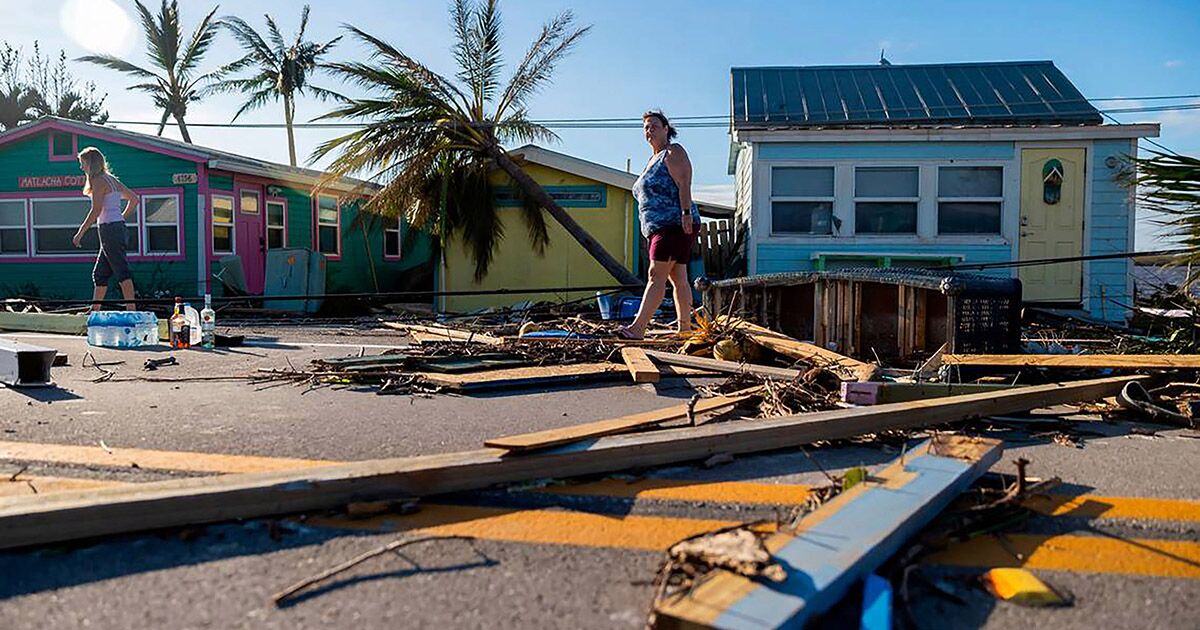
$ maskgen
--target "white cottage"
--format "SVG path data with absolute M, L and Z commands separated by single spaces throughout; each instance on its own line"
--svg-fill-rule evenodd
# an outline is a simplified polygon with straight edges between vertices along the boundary
M 1127 155 L 1136 155 L 1138 138 L 1158 136 L 1158 124 L 1110 125 L 1050 61 L 909 65 L 732 68 L 732 145 L 729 171 L 736 176 L 736 218 L 745 233 L 748 273 L 755 274 L 860 266 L 996 265 L 982 271 L 1020 278 L 1026 302 L 1083 310 L 1096 317 L 1114 322 L 1125 318 L 1132 293 L 1131 259 L 1121 258 L 1011 267 L 999 263 L 1132 252 L 1135 215 L 1132 194 L 1115 180 Z

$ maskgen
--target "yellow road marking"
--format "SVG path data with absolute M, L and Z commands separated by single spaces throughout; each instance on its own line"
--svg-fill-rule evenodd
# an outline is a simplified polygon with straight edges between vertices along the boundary
M 334 461 L 218 454 L 111 447 L 63 445 L 0 441 L 0 460 L 9 459 L 68 464 L 126 467 L 136 464 L 138 468 L 203 473 L 242 473 L 275 471 L 338 464 Z
M 740 482 L 715 482 L 649 478 L 630 481 L 607 479 L 588 483 L 556 485 L 539 488 L 537 492 L 564 495 L 600 496 L 620 498 L 755 504 L 782 505 L 802 505 L 809 495 L 810 487 L 805 485 Z
M 1145 539 L 1127 539 L 1096 536 L 1046 536 L 1023 534 L 1012 534 L 1004 536 L 1004 542 L 994 536 L 987 536 L 954 545 L 930 558 L 931 563 L 972 567 L 1012 567 L 1092 573 L 1143 575 L 1147 576 L 1200 579 L 1200 543 Z M 1020 554 L 1025 560 L 1015 559 L 1014 554 Z
M 1082 517 L 1092 519 L 1145 519 L 1192 522 L 1200 522 L 1200 501 L 1157 499 L 1153 498 L 1051 495 L 1047 497 L 1034 497 L 1024 502 L 1025 506 L 1039 513 L 1054 516 Z
M 341 517 L 320 517 L 306 519 L 305 525 L 356 530 L 381 531 L 403 530 L 430 535 L 462 535 L 491 540 L 531 543 L 659 551 L 684 538 L 717 529 L 737 525 L 740 521 L 674 518 L 649 516 L 618 516 L 551 510 L 526 510 L 486 507 L 426 504 L 415 514 L 406 516 L 386 515 L 360 520 L 352 520 Z
M 19 496 L 26 496 L 66 491 L 94 489 L 126 484 L 126 482 L 75 478 L 32 476 L 20 475 L 17 479 L 11 480 L 6 476 L 0 480 L 0 498 Z

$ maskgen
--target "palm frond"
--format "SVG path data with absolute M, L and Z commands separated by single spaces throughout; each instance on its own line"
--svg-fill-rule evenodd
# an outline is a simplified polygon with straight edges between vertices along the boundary
M 141 78 L 160 79 L 159 75 L 151 71 L 140 67 L 111 55 L 89 55 L 76 58 L 76 61 L 87 62 L 102 66 Z
M 572 12 L 565 11 L 544 26 L 538 37 L 530 47 L 511 78 L 497 105 L 494 119 L 499 120 L 505 116 L 510 107 L 522 107 L 527 99 L 549 81 L 556 66 L 590 30 L 590 26 L 573 29 L 574 19 Z
M 179 64 L 178 74 L 181 78 L 189 76 L 198 65 L 216 37 L 220 22 L 213 19 L 218 7 L 214 7 L 205 17 L 197 27 L 184 51 L 183 57 Z
M 285 43 L 283 38 L 274 20 L 269 14 L 265 14 L 264 16 L 267 26 L 269 36 L 276 50 L 284 50 L 288 47 Z M 307 4 L 305 8 L 307 9 Z

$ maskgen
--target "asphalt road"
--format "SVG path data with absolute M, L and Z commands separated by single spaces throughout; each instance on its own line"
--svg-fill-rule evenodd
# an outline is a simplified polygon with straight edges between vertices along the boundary
M 644 623 L 662 548 L 697 527 L 769 517 L 797 503 L 791 491 L 857 465 L 878 466 L 898 456 L 896 445 L 864 444 L 808 447 L 743 458 L 712 468 L 683 464 L 580 486 L 532 484 L 427 500 L 417 514 L 355 521 L 318 515 L 274 521 L 257 520 L 0 553 L 0 628 L 312 628 L 351 624 L 355 627 L 634 628 Z M 242 382 L 145 382 L 132 377 L 246 374 L 260 368 L 300 367 L 312 358 L 370 353 L 407 342 L 393 334 L 348 334 L 281 327 L 255 331 L 279 339 L 230 352 L 180 352 L 181 365 L 143 373 L 141 362 L 167 352 L 91 349 L 98 362 L 123 360 L 111 382 L 91 383 L 101 372 L 81 364 L 88 347 L 81 339 L 20 337 L 24 341 L 55 347 L 70 357 L 71 367 L 54 368 L 57 390 L 0 390 L 0 501 L 41 484 L 43 492 L 65 483 L 134 483 L 201 473 L 208 460 L 187 453 L 245 456 L 215 461 L 228 472 L 280 458 L 346 461 L 475 449 L 488 437 L 564 426 L 666 406 L 691 397 L 691 384 L 678 378 L 657 386 L 595 385 L 480 397 L 378 396 L 369 391 L 285 386 L 262 390 Z M 1005 458 L 995 469 L 1010 472 L 1017 456 L 1032 460 L 1030 475 L 1062 477 L 1061 493 L 1090 498 L 1088 506 L 1057 516 L 1038 516 L 1008 534 L 1016 545 L 1037 541 L 1028 562 L 1042 578 L 1075 596 L 1074 607 L 1032 610 L 997 601 L 973 584 L 984 566 L 925 565 L 909 602 L 921 628 L 1093 628 L 1195 628 L 1200 608 L 1200 441 L 1172 429 L 1153 437 L 1131 434 L 1132 425 L 1095 422 L 1076 449 L 1031 430 L 992 433 L 1007 440 Z M 433 540 L 370 561 L 277 609 L 270 595 L 297 581 L 400 537 L 406 528 L 428 535 L 469 533 L 476 541 Z M 134 468 L 121 456 L 127 448 L 156 450 L 167 464 Z M 7 442 L 29 446 L 21 457 L 11 457 Z

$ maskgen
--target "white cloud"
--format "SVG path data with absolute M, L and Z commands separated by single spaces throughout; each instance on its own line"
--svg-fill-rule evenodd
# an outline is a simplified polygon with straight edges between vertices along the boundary
M 734 206 L 734 186 L 731 182 L 724 184 L 703 184 L 693 185 L 693 196 L 698 201 L 705 201 L 730 206 Z
M 1176 59 L 1174 60 L 1169 60 L 1164 63 L 1164 67 L 1169 68 L 1175 68 L 1179 67 L 1183 65 L 1183 61 Z

